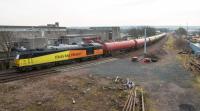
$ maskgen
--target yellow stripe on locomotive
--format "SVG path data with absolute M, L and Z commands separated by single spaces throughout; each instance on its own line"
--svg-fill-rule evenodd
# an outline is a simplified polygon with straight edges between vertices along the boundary
M 51 54 L 49 54 L 41 56 L 31 58 L 21 59 L 16 59 L 15 62 L 16 67 L 21 67 L 30 66 L 42 64 L 54 62 L 61 61 L 70 60 L 78 58 L 82 58 L 90 56 L 101 55 L 103 54 L 103 49 L 96 49 L 93 54 L 89 54 L 89 56 L 86 51 L 87 50 L 72 50 L 59 52 Z

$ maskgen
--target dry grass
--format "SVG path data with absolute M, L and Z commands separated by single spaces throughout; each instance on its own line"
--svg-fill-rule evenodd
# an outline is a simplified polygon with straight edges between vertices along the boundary
M 145 101 L 148 106 L 146 106 L 148 109 L 148 111 L 159 111 L 157 110 L 155 109 L 157 108 L 153 107 L 157 105 L 154 103 L 155 102 L 148 98 L 145 98 Z
M 181 61 L 184 67 L 184 68 L 189 69 L 189 64 L 188 63 L 191 58 L 192 57 L 186 54 L 182 55 L 178 55 L 176 56 L 179 61 Z
M 193 85 L 200 90 L 200 72 L 198 72 L 198 71 L 197 69 L 196 71 L 194 67 L 190 65 L 190 61 L 193 60 L 198 60 L 191 55 L 190 54 L 190 53 L 187 54 L 180 54 L 176 55 L 176 57 L 182 64 L 185 69 L 191 72 L 194 77 Z M 170 43 L 173 43 L 175 47 L 174 46 L 174 50 L 176 50 L 178 52 L 183 51 L 187 51 L 187 46 L 186 48 L 187 44 L 186 41 L 182 38 L 174 38 L 174 40 L 172 41 L 175 41 Z
M 173 36 L 170 35 L 167 40 L 166 44 L 165 44 L 164 48 L 173 50 L 174 48 L 174 44 L 175 40 Z
M 63 75 L 59 75 L 57 76 L 49 77 L 39 81 L 29 81 L 31 82 L 23 81 L 27 84 L 23 85 L 22 84 L 18 85 L 15 83 L 4 84 L 0 85 L 0 107 L 1 107 L 0 111 L 6 111 L 4 110 L 11 111 L 19 110 L 32 111 L 50 111 L 54 110 L 63 111 L 79 110 L 80 111 L 94 111 L 94 110 L 98 111 L 109 110 L 114 111 L 121 110 L 123 104 L 126 99 L 127 92 L 118 88 L 118 84 L 114 84 L 113 81 L 104 77 L 91 76 L 87 75 L 79 75 L 75 76 Z M 72 103 L 72 97 L 75 101 L 75 104 Z M 115 89 L 110 89 L 109 87 L 114 88 Z M 102 88 L 106 86 L 106 89 Z

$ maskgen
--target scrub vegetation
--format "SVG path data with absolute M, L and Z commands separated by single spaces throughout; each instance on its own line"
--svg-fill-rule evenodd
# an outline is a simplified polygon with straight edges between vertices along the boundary
M 0 85 L 0 107 L 1 107 L 0 111 L 24 111 L 22 110 L 29 111 L 70 111 L 74 110 L 85 111 L 117 111 L 120 109 L 122 109 L 127 96 L 127 91 L 123 89 L 122 84 L 113 82 L 113 79 L 108 77 L 101 77 L 90 75 L 60 75 L 55 77 L 49 77 L 44 79 L 36 78 L 30 81 L 26 80 L 17 83 L 16 85 L 14 82 Z

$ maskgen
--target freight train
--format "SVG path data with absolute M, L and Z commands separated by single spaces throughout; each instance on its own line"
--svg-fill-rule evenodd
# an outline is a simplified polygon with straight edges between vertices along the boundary
M 20 72 L 29 71 L 33 70 L 34 69 L 38 69 L 55 66 L 62 64 L 73 63 L 71 62 L 79 61 L 77 62 L 84 60 L 98 58 L 107 56 L 119 51 L 130 50 L 142 47 L 144 46 L 145 40 L 144 38 L 139 38 L 141 39 L 136 39 L 120 41 L 110 42 L 93 43 L 64 47 L 60 48 L 56 47 L 50 48 L 52 49 L 38 50 L 26 51 L 22 52 L 16 56 L 15 63 L 16 70 Z M 146 38 L 146 41 L 147 45 L 153 43 L 166 36 L 166 32 L 158 35 Z

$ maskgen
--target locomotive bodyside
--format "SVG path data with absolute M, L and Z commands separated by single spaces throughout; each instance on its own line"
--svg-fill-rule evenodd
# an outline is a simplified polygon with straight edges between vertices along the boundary
M 99 56 L 103 55 L 103 51 L 102 47 L 94 47 L 88 46 L 90 47 L 78 48 L 80 49 L 58 50 L 43 51 L 39 52 L 31 52 L 24 54 L 18 55 L 15 61 L 16 69 L 20 71 L 22 71 L 28 69 L 36 68 L 42 66 L 40 65 L 56 64 L 54 63 L 65 62 L 79 59 L 80 61 L 83 58 L 90 58 Z

